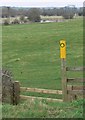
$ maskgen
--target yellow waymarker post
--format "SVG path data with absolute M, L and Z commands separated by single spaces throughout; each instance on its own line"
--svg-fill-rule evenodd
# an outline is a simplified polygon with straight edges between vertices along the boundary
M 66 58 L 66 44 L 65 40 L 61 40 L 60 43 L 60 57 L 61 59 Z
M 61 40 L 60 43 L 60 51 L 61 65 L 62 79 L 62 86 L 63 100 L 64 102 L 68 101 L 67 88 L 67 84 L 66 71 L 66 41 L 65 40 Z

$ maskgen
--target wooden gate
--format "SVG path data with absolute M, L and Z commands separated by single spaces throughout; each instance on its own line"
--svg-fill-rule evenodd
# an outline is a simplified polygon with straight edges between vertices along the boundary
M 84 87 L 85 78 L 83 78 L 84 76 L 85 67 L 67 67 L 66 64 L 66 44 L 65 40 L 61 40 L 60 43 L 60 52 L 61 64 L 62 78 L 62 87 L 63 101 L 67 102 L 68 101 L 72 101 L 74 99 L 78 99 L 76 98 L 80 95 L 83 97 L 85 97 L 85 85 Z M 79 72 L 83 72 L 83 74 L 82 78 L 75 78 L 71 77 L 73 78 L 68 78 L 67 75 L 68 70 L 69 71 L 72 72 L 70 71 L 77 72 L 75 71 Z M 82 83 L 82 85 L 78 84 L 80 85 L 73 85 L 73 83 Z

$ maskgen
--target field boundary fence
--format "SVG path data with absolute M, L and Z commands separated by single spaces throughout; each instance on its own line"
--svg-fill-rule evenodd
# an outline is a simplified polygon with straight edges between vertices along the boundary
M 69 85 L 69 83 L 74 83 L 76 82 L 81 83 L 85 82 L 85 79 L 83 78 L 69 78 L 65 76 L 63 78 L 62 76 L 62 90 L 43 89 L 35 88 L 21 87 L 19 81 L 15 81 L 14 84 L 14 90 L 15 88 L 14 93 L 15 102 L 14 100 L 15 103 L 14 104 L 20 103 L 18 101 L 21 99 L 25 99 L 36 100 L 34 99 L 41 100 L 45 100 L 51 102 L 71 102 L 73 100 L 79 99 L 77 98 L 80 97 L 85 98 L 84 93 L 85 95 L 85 86 L 83 85 Z M 58 99 L 50 98 L 41 97 L 29 96 L 19 94 L 22 92 L 31 92 L 48 94 L 62 95 L 62 99 Z M 63 66 L 65 67 L 63 73 L 65 75 L 66 75 L 66 72 L 71 71 L 75 72 L 78 71 L 78 72 L 85 71 L 85 67 L 69 67 Z

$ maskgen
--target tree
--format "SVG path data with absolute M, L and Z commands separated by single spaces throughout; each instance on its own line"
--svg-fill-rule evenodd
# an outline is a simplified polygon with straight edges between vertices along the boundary
M 81 16 L 83 16 L 83 12 L 85 15 L 84 11 L 85 7 L 80 7 L 78 11 L 78 15 Z
M 29 12 L 28 13 L 28 19 L 33 22 L 40 22 L 40 12 L 38 8 L 30 8 Z
M 63 12 L 62 16 L 66 19 L 72 19 L 74 17 L 75 13 L 73 9 L 74 8 L 71 8 L 68 6 L 64 8 L 63 11 Z

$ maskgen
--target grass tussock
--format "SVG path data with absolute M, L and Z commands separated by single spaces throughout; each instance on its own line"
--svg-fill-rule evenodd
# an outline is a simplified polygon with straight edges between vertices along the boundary
M 82 99 L 80 100 L 74 101 L 71 103 L 64 103 L 54 102 L 38 101 L 39 100 L 32 101 L 26 100 L 28 101 L 22 101 L 19 105 L 15 106 L 13 106 L 8 104 L 4 104 L 3 107 L 3 118 L 83 118 L 83 101 Z

